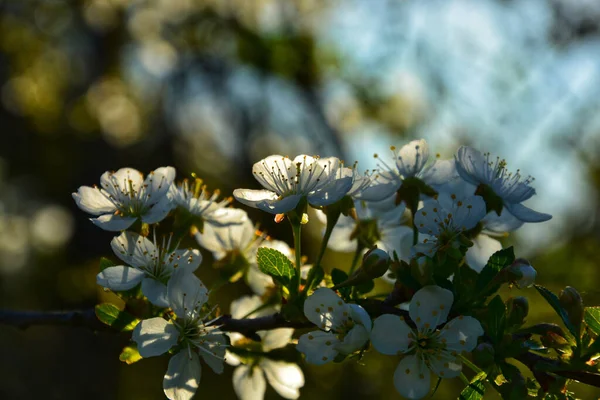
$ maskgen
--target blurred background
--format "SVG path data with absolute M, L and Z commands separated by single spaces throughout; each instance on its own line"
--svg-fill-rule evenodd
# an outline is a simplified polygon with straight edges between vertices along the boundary
M 600 305 L 598 190 L 600 185 L 600 3 L 595 0 L 502 0 L 458 1 L 331 0 L 0 0 L 0 308 L 18 310 L 88 309 L 110 297 L 94 284 L 100 256 L 112 256 L 109 243 L 114 234 L 97 229 L 75 205 L 70 194 L 80 186 L 96 184 L 104 171 L 127 166 L 146 172 L 165 165 L 175 165 L 180 179 L 194 172 L 228 197 L 236 187 L 259 188 L 250 171 L 253 163 L 274 152 L 292 156 L 300 153 L 338 156 L 349 162 L 358 160 L 361 169 L 376 167 L 372 154 L 390 155 L 388 148 L 421 137 L 429 140 L 431 152 L 449 159 L 462 143 L 505 157 L 510 170 L 520 169 L 534 177 L 538 195 L 527 205 L 555 216 L 549 223 L 527 225 L 504 243 L 517 245 L 517 255 L 529 258 L 538 271 L 538 282 L 557 292 L 568 284 L 582 291 L 585 303 Z M 24 330 L 0 325 L 0 399 L 160 399 L 168 357 L 144 360 L 128 367 L 117 358 L 128 336 L 73 327 L 32 326 Z M 398 359 L 368 354 L 363 365 L 354 362 L 320 367 L 303 366 L 307 381 L 302 398 L 397 399 L 391 377 Z M 230 367 L 220 377 L 205 367 L 197 398 L 234 399 Z M 274 237 L 292 242 L 288 224 L 275 225 L 270 215 L 250 210 L 251 217 Z M 532 310 L 529 321 L 559 320 L 533 289 L 526 291 Z M 313 217 L 303 246 L 309 262 L 314 261 L 321 228 Z M 249 292 L 241 282 L 227 286 L 219 298 L 224 312 L 235 297 Z M 324 265 L 347 269 L 351 256 L 328 252 Z M 459 381 L 442 383 L 438 398 L 454 398 L 461 388 Z M 198 275 L 209 284 L 216 276 L 210 267 L 211 256 L 206 252 Z M 600 391 L 576 386 L 581 398 L 599 397 Z M 522 295 L 522 291 L 506 289 L 505 296 Z M 277 398 L 270 388 L 266 398 Z

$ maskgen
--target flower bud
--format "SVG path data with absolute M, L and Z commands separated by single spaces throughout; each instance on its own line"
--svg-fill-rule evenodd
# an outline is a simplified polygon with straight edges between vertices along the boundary
M 576 327 L 579 327 L 583 321 L 584 311 L 583 301 L 579 293 L 572 287 L 568 286 L 559 294 L 559 301 L 562 306 L 567 312 L 569 321 Z
M 507 302 L 508 316 L 508 324 L 512 326 L 519 326 L 523 325 L 528 314 L 529 308 L 528 300 L 525 297 L 520 296 L 513 298 L 509 298 Z
M 480 343 L 474 350 L 472 354 L 474 362 L 479 366 L 484 368 L 494 363 L 495 353 L 494 347 L 489 343 Z
M 366 253 L 363 258 L 362 270 L 371 278 L 376 278 L 384 275 L 388 271 L 390 263 L 390 258 L 387 252 L 377 248 L 373 248 Z
M 518 259 L 508 268 L 508 272 L 512 275 L 512 279 L 520 289 L 531 287 L 534 284 L 537 273 L 527 260 L 523 259 Z

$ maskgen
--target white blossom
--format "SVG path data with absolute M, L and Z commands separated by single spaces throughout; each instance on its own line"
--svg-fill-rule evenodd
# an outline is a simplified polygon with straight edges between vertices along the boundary
M 193 215 L 200 218 L 205 222 L 216 225 L 222 225 L 237 224 L 242 222 L 248 218 L 246 213 L 243 210 L 226 207 L 231 203 L 231 199 L 218 200 L 220 193 L 217 189 L 211 196 L 208 192 L 200 179 L 196 179 L 190 184 L 187 179 L 178 185 L 173 184 L 169 194 L 176 205 L 186 210 Z
M 532 266 L 526 261 L 522 259 L 517 259 L 509 268 L 510 272 L 511 272 L 519 278 L 515 280 L 515 284 L 522 289 L 531 287 L 535 282 L 535 280 L 537 273 L 534 267 Z
M 447 249 L 451 247 L 458 248 L 460 244 L 458 240 L 459 235 L 475 227 L 486 215 L 486 208 L 484 200 L 479 196 L 472 196 L 460 198 L 453 194 L 440 193 L 437 199 L 432 199 L 425 202 L 423 207 L 418 210 L 414 219 L 414 223 L 419 232 L 427 236 L 418 244 L 414 247 L 414 251 L 432 257 L 437 251 Z
M 141 282 L 142 292 L 152 304 L 162 307 L 167 307 L 167 282 L 175 269 L 180 268 L 192 272 L 196 270 L 202 261 L 202 257 L 199 251 L 195 249 L 175 250 L 169 251 L 171 244 L 170 240 L 159 245 L 154 238 L 154 243 L 142 236 L 131 232 L 124 232 L 111 240 L 111 246 L 114 252 L 126 265 L 115 266 L 106 268 L 97 275 L 97 284 L 115 291 L 122 291 L 131 289 Z
M 305 355 L 308 363 L 320 365 L 333 361 L 338 354 L 348 355 L 360 350 L 368 341 L 372 325 L 370 317 L 363 308 L 355 304 L 346 304 L 333 290 L 326 288 L 318 288 L 313 294 L 306 299 L 304 306 L 304 313 L 307 319 L 319 327 L 322 331 L 314 331 L 303 335 L 299 338 L 297 349 Z
M 490 153 L 484 154 L 470 147 L 465 146 L 461 146 L 455 156 L 457 171 L 464 180 L 476 186 L 484 185 L 491 189 L 494 193 L 502 199 L 504 207 L 513 215 L 520 220 L 524 222 L 542 222 L 551 219 L 551 215 L 537 212 L 521 204 L 524 201 L 528 200 L 535 194 L 535 190 L 531 185 L 533 178 L 529 176 L 525 178 L 521 175 L 519 169 L 516 173 L 508 172 L 506 168 L 506 161 L 496 157 L 496 161 L 490 161 Z
M 254 164 L 253 169 L 254 176 L 266 190 L 236 189 L 233 194 L 236 199 L 246 205 L 274 214 L 286 213 L 292 210 L 297 206 L 301 199 L 305 197 L 310 205 L 317 207 L 333 204 L 346 195 L 353 185 L 353 177 L 347 175 L 343 162 L 334 157 L 324 158 L 316 158 L 305 155 L 299 155 L 293 160 L 280 155 L 272 155 Z
M 280 328 L 267 331 L 258 331 L 261 341 L 248 344 L 248 340 L 239 333 L 229 333 L 232 346 L 242 348 L 249 347 L 252 351 L 251 356 L 238 356 L 232 351 L 227 351 L 227 364 L 237 366 L 233 374 L 233 386 L 238 397 L 242 400 L 258 400 L 263 399 L 267 382 L 275 389 L 280 396 L 287 399 L 295 399 L 299 397 L 299 390 L 304 384 L 304 376 L 302 371 L 296 364 L 269 358 L 267 353 L 272 350 L 284 347 L 291 341 L 294 330 L 293 328 Z M 279 307 L 271 306 L 265 306 L 259 296 L 245 296 L 232 302 L 230 312 L 233 318 L 239 319 L 246 318 L 256 318 L 276 313 Z
M 100 179 L 100 187 L 81 186 L 76 193 L 71 194 L 80 209 L 98 217 L 90 218 L 92 222 L 103 229 L 111 231 L 118 231 L 128 229 L 136 220 L 141 219 L 143 223 L 154 224 L 165 218 L 173 206 L 168 194 L 171 185 L 175 177 L 175 169 L 171 167 L 162 167 L 153 171 L 144 179 L 143 174 L 133 168 L 122 168 L 115 172 L 105 172 Z
M 136 327 L 133 332 L 132 338 L 137 344 L 140 355 L 145 358 L 163 354 L 177 344 L 179 351 L 170 359 L 163 383 L 164 393 L 169 399 L 188 400 L 194 396 L 200 380 L 201 374 L 200 357 L 216 373 L 222 373 L 227 343 L 227 337 L 215 326 L 207 326 L 204 322 L 205 315 L 202 309 L 208 298 L 208 290 L 196 276 L 188 270 L 182 269 L 176 269 L 168 283 L 167 298 L 169 307 L 173 309 L 175 318 L 168 321 L 159 317 L 143 320 Z
M 387 313 L 375 319 L 370 338 L 374 348 L 381 353 L 389 355 L 403 354 L 404 355 L 396 369 L 393 378 L 396 389 L 401 395 L 410 399 L 418 399 L 426 397 L 430 390 L 432 372 L 441 378 L 453 378 L 459 376 L 462 370 L 462 364 L 458 356 L 462 352 L 471 352 L 477 344 L 478 337 L 484 333 L 480 323 L 474 318 L 467 316 L 460 316 L 446 323 L 453 301 L 453 294 L 448 290 L 435 286 L 425 286 L 414 294 L 409 306 L 409 315 L 417 329 L 411 328 L 401 317 Z M 437 328 L 445 323 L 442 329 Z

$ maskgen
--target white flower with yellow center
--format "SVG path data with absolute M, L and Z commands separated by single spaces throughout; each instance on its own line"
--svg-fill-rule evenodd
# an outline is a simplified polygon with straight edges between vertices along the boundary
M 132 339 L 137 343 L 139 353 L 144 358 L 156 356 L 166 353 L 174 346 L 178 345 L 179 351 L 170 359 L 163 383 L 164 392 L 168 399 L 188 400 L 193 397 L 198 387 L 201 375 L 200 356 L 204 361 L 214 372 L 219 374 L 223 372 L 223 366 L 228 339 L 216 326 L 208 326 L 203 322 L 206 316 L 201 309 L 208 299 L 208 291 L 199 279 L 192 273 L 183 269 L 178 269 L 173 274 L 168 284 L 168 302 L 176 317 L 168 321 L 159 317 L 141 321 L 133 331 Z
M 305 355 L 308 363 L 320 365 L 333 361 L 338 354 L 349 355 L 361 349 L 367 343 L 372 325 L 370 317 L 363 308 L 355 304 L 346 304 L 333 290 L 326 288 L 318 288 L 304 303 L 304 313 L 307 319 L 319 327 L 322 331 L 314 331 L 303 335 L 299 338 L 297 349 Z
M 242 400 L 258 400 L 263 399 L 266 389 L 267 381 L 281 397 L 288 399 L 297 399 L 300 395 L 299 390 L 304 384 L 304 374 L 297 364 L 270 358 L 268 353 L 272 350 L 285 347 L 291 341 L 294 330 L 293 328 L 281 328 L 267 331 L 257 331 L 262 341 L 258 342 L 249 340 L 239 333 L 228 333 L 233 347 L 227 354 L 227 363 L 237 367 L 233 374 L 233 386 L 238 397 Z M 259 296 L 246 296 L 232 302 L 230 312 L 233 318 L 237 319 L 248 318 L 255 318 L 273 314 L 278 311 L 278 307 L 265 307 Z
M 217 189 L 212 195 L 209 195 L 205 187 L 200 179 L 195 179 L 191 184 L 187 179 L 178 185 L 172 185 L 169 195 L 170 195 L 176 205 L 186 210 L 193 215 L 200 218 L 205 222 L 216 225 L 227 225 L 240 223 L 247 219 L 247 215 L 243 210 L 227 207 L 231 202 L 231 198 L 218 201 L 220 193 Z
M 478 338 L 484 333 L 480 323 L 474 318 L 467 316 L 460 316 L 446 323 L 453 301 L 453 294 L 448 290 L 435 286 L 425 286 L 414 294 L 409 306 L 409 315 L 417 329 L 411 328 L 402 317 L 390 314 L 383 315 L 374 320 L 373 328 L 370 338 L 375 350 L 387 355 L 404 355 L 394 373 L 394 384 L 398 392 L 403 396 L 410 399 L 421 399 L 429 394 L 431 383 L 431 372 L 442 378 L 453 378 L 459 376 L 462 370 L 462 364 L 458 356 L 463 352 L 470 352 L 476 347 Z M 442 329 L 437 328 L 445 323 Z
M 493 191 L 502 201 L 503 205 L 510 213 L 523 222 L 542 222 L 552 219 L 551 215 L 537 212 L 521 204 L 532 197 L 536 193 L 531 184 L 533 178 L 529 176 L 524 178 L 518 169 L 516 173 L 508 172 L 506 168 L 506 161 L 496 157 L 495 161 L 491 161 L 489 153 L 484 154 L 470 147 L 461 146 L 455 156 L 456 168 L 462 179 L 476 186 L 483 185 Z
M 100 179 L 100 187 L 81 186 L 77 192 L 71 195 L 82 210 L 99 217 L 90 219 L 96 225 L 106 230 L 113 231 L 127 230 L 136 220 L 141 219 L 143 223 L 154 224 L 165 218 L 173 206 L 171 200 L 167 194 L 175 177 L 175 169 L 171 167 L 162 167 L 153 171 L 144 179 L 143 174 L 133 168 L 122 168 L 115 172 L 105 172 Z
M 141 288 L 143 293 L 152 304 L 162 307 L 168 307 L 167 296 L 167 282 L 175 269 L 180 268 L 192 272 L 196 270 L 202 261 L 201 253 L 195 249 L 175 250 L 169 251 L 171 243 L 163 241 L 162 245 L 156 244 L 156 237 L 153 242 L 142 236 L 132 232 L 124 232 L 111 240 L 111 246 L 114 252 L 126 265 L 115 266 L 106 268 L 97 275 L 97 284 L 115 291 L 123 291 L 131 289 L 141 282 Z
M 317 158 L 305 155 L 299 155 L 294 160 L 280 155 L 272 155 L 254 164 L 253 169 L 254 176 L 266 190 L 236 189 L 233 194 L 236 199 L 246 205 L 274 214 L 286 213 L 296 208 L 301 199 L 305 197 L 310 205 L 317 207 L 333 204 L 346 195 L 353 185 L 354 175 L 348 175 L 348 171 L 344 170 L 344 163 L 335 157 Z

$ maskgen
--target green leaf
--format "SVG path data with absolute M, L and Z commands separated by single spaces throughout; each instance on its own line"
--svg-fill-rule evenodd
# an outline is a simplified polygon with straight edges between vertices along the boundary
M 553 293 L 544 287 L 539 285 L 533 285 L 537 290 L 545 299 L 552 307 L 561 318 L 564 324 L 574 337 L 576 338 L 578 337 L 576 328 L 570 321 L 568 315 L 566 311 L 562 306 L 557 296 Z M 586 317 L 587 319 L 587 312 Z
M 584 320 L 587 325 L 596 335 L 600 335 L 600 307 L 586 307 L 584 311 Z
M 374 281 L 372 280 L 371 280 L 355 286 L 356 293 L 357 292 L 361 294 L 366 294 L 370 292 L 374 289 L 375 285 Z
M 348 274 L 345 272 L 339 269 L 335 268 L 333 268 L 331 272 L 331 278 L 334 285 L 338 285 L 348 280 Z M 339 291 L 343 298 L 347 298 L 350 294 L 353 288 L 349 287 L 344 287 L 339 289 Z
M 103 257 L 100 259 L 99 266 L 99 271 L 101 272 L 107 268 L 114 266 L 116 266 L 116 264 L 108 258 Z
M 123 332 L 133 330 L 140 320 L 127 312 L 119 310 L 115 305 L 108 303 L 103 303 L 95 307 L 95 311 L 96 315 L 101 322 Z
M 474 377 L 469 385 L 460 393 L 459 398 L 461 400 L 478 400 L 483 399 L 485 392 L 485 388 L 484 383 L 487 376 L 486 372 L 481 372 Z
M 289 286 L 296 274 L 296 270 L 290 260 L 282 253 L 274 249 L 264 247 L 258 248 L 257 257 L 258 268 L 264 273 L 273 277 L 276 281 L 285 286 Z
M 134 344 L 124 347 L 119 357 L 119 360 L 128 364 L 132 364 L 142 359 L 142 357 L 139 353 L 137 347 L 138 346 Z
M 486 296 L 497 291 L 501 284 L 491 284 L 494 279 L 500 271 L 513 263 L 515 259 L 513 248 L 512 246 L 501 250 L 492 255 L 485 266 L 480 273 L 475 286 L 475 292 Z
M 320 284 L 324 277 L 324 272 L 323 268 L 319 265 L 313 265 L 309 271 L 303 291 L 304 294 L 307 294 L 311 290 L 316 287 Z
M 502 340 L 504 333 L 506 322 L 506 308 L 504 303 L 499 295 L 497 295 L 488 303 L 488 314 L 486 319 L 487 331 L 486 332 L 494 344 L 498 344 Z

